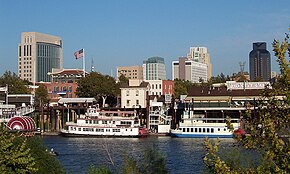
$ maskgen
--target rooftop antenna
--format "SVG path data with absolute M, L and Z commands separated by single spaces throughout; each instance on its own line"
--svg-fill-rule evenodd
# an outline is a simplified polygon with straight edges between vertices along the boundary
M 240 67 L 240 71 L 242 75 L 244 72 L 245 61 L 243 62 L 239 62 Z

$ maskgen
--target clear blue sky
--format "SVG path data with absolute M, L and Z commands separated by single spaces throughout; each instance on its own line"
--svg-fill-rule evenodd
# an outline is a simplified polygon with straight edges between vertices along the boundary
M 70 0 L 0 0 L 0 19 L 1 23 L 0 36 L 1 40 L 0 45 L 0 76 L 7 70 L 17 73 L 17 48 L 20 41 L 21 32 L 34 31 L 59 36 L 63 41 L 63 68 L 82 68 L 82 60 L 74 60 L 73 52 L 83 47 L 86 52 L 86 66 L 88 71 L 93 57 L 96 70 L 105 74 L 116 73 L 116 66 L 142 65 L 144 59 L 154 56 L 165 57 L 167 73 L 167 78 L 171 78 L 171 62 L 181 56 L 186 56 L 191 46 L 204 46 L 208 48 L 210 53 L 213 67 L 213 76 L 222 73 L 229 74 L 239 71 L 239 62 L 246 62 L 245 70 L 248 71 L 249 67 L 248 55 L 252 48 L 252 42 L 265 41 L 272 58 L 272 70 L 279 71 L 271 45 L 274 38 L 282 40 L 290 25 L 290 0 L 242 0 L 238 1 L 228 0 L 86 0 L 82 1 Z

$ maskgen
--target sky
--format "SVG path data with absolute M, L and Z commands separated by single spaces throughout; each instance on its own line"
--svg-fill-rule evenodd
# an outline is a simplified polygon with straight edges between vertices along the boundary
M 266 42 L 268 51 L 270 51 L 272 71 L 280 72 L 271 45 L 274 39 L 278 39 L 282 41 L 290 25 L 290 17 L 289 0 L 274 1 L 270 0 L 155 0 L 51 0 L 13 0 L 0 0 L 0 19 L 1 23 L 0 34 L 0 76 L 7 70 L 17 73 L 17 49 L 20 42 L 22 32 L 39 32 L 61 37 L 63 44 L 63 68 L 82 68 L 82 59 L 75 60 L 73 53 L 81 48 L 85 49 L 86 70 L 90 71 L 92 60 L 96 71 L 106 74 L 116 76 L 116 66 L 125 66 L 142 65 L 144 60 L 154 56 L 164 57 L 166 66 L 167 78 L 171 80 L 171 62 L 182 56 L 186 56 L 190 47 L 207 47 L 210 55 L 214 77 L 221 73 L 228 75 L 241 71 L 239 62 L 245 62 L 245 71 L 249 71 L 249 53 L 252 49 L 253 42 Z

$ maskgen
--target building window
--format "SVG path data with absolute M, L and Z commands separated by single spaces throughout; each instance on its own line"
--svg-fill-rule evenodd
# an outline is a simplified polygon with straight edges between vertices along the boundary
M 152 84 L 152 89 L 154 89 L 154 84 Z
M 19 46 L 19 57 L 21 57 L 21 46 Z
M 126 106 L 129 106 L 130 104 L 130 100 L 126 100 Z
M 136 96 L 139 96 L 139 92 L 140 91 L 136 90 Z
M 126 91 L 126 96 L 129 96 L 129 90 Z
M 159 84 L 159 89 L 162 89 L 161 84 Z
M 136 100 L 136 105 L 139 105 L 139 100 Z

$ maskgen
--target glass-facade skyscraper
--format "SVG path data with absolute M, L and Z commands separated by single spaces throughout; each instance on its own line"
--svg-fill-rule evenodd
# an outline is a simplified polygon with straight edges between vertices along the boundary
M 249 53 L 249 57 L 250 75 L 250 79 L 253 80 L 258 80 L 269 81 L 271 77 L 271 64 L 270 53 L 266 48 L 266 42 L 255 42 L 257 43 L 253 43 L 253 50 Z
M 143 61 L 143 79 L 146 80 L 166 80 L 166 72 L 165 67 L 164 58 L 160 57 L 150 57 L 152 58 L 148 58 L 148 60 Z
M 18 46 L 18 75 L 21 79 L 30 81 L 31 82 L 39 82 L 41 81 L 46 82 L 50 82 L 50 77 L 47 72 L 52 72 L 52 68 L 56 68 L 58 69 L 62 68 L 62 41 L 60 37 L 50 35 L 36 32 L 23 32 L 21 36 L 21 42 Z

